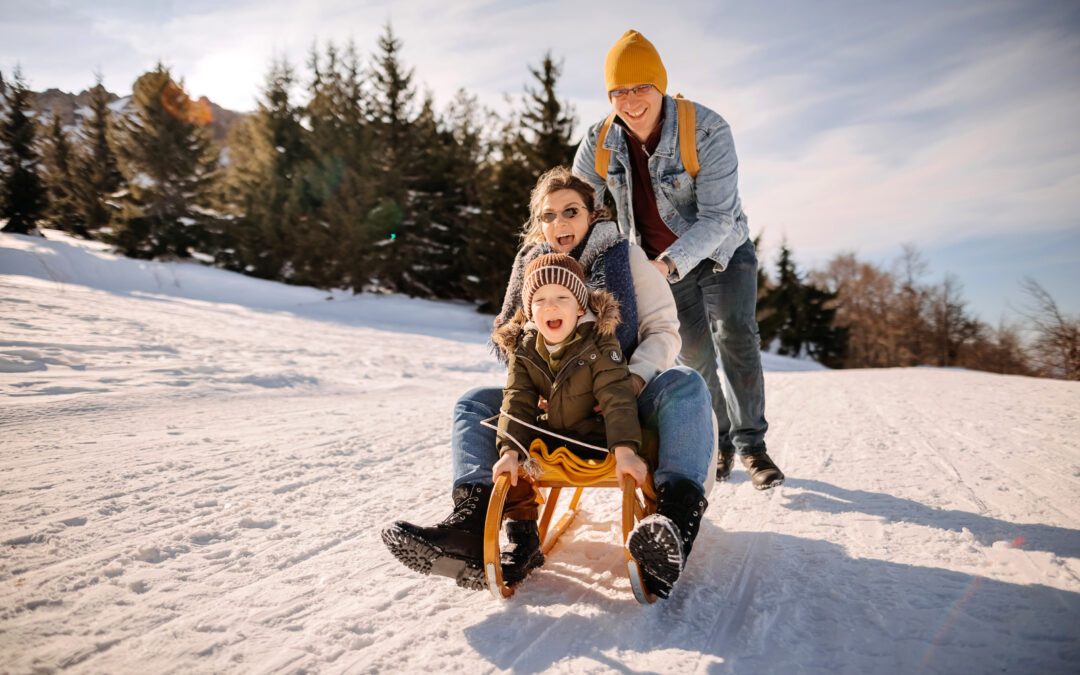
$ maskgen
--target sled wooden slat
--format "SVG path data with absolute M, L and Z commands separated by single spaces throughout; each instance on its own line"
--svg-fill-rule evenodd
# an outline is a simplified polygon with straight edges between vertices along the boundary
M 541 498 L 544 508 L 538 523 L 539 534 L 544 555 L 549 552 L 576 516 L 579 501 L 586 487 L 601 487 L 622 489 L 623 494 L 621 516 L 623 552 L 628 576 L 636 599 L 643 604 L 654 602 L 657 598 L 646 590 L 636 563 L 626 547 L 626 542 L 636 522 L 655 510 L 656 498 L 652 486 L 651 475 L 639 492 L 632 478 L 627 477 L 621 486 L 616 479 L 614 457 L 610 455 L 603 461 L 581 459 L 562 446 L 549 451 L 543 441 L 535 439 L 529 449 L 530 455 L 538 462 L 541 470 L 539 476 L 529 479 L 522 475 L 518 480 L 529 480 L 538 488 L 547 488 L 546 498 Z M 484 538 L 484 567 L 489 589 L 496 598 L 504 598 L 513 595 L 513 589 L 503 582 L 501 570 L 499 542 L 503 509 L 510 486 L 509 478 L 504 473 L 496 481 L 489 505 Z M 565 513 L 553 525 L 551 521 L 563 487 L 574 487 L 575 492 Z
M 577 505 L 584 488 L 578 487 L 575 491 L 568 509 L 559 519 L 550 531 L 541 532 L 542 552 L 546 555 L 554 546 L 558 539 L 573 521 L 577 513 Z M 546 521 L 550 521 L 557 502 L 556 496 L 549 496 L 549 504 L 544 510 L 543 516 Z M 562 488 L 554 487 L 551 491 L 557 491 Z
M 554 504 L 557 503 L 562 487 L 551 487 L 546 498 L 541 496 L 542 502 L 548 505 L 543 512 L 538 524 L 539 536 L 540 540 L 544 543 L 547 533 L 554 511 Z M 542 494 L 539 490 L 536 494 Z M 545 548 L 544 553 L 548 552 Z

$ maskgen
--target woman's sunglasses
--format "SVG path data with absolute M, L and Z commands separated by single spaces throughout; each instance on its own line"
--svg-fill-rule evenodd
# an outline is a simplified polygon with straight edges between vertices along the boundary
M 555 221 L 557 217 L 561 216 L 565 220 L 572 220 L 584 209 L 574 206 L 572 206 L 565 209 L 558 214 L 552 211 L 545 212 L 540 215 L 541 220 L 546 223 L 550 223 Z

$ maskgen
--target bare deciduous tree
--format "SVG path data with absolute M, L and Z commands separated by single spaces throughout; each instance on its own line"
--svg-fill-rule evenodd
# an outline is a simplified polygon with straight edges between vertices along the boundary
M 893 275 L 870 264 L 859 261 L 852 253 L 837 255 L 828 264 L 825 270 L 813 272 L 809 277 L 814 285 L 837 294 L 834 325 L 849 328 L 848 353 L 844 367 L 887 367 L 897 365 L 897 350 L 900 337 L 894 300 L 896 281 Z
M 1037 365 L 1046 375 L 1071 380 L 1080 380 L 1080 318 L 1063 314 L 1052 297 L 1040 284 L 1030 277 L 1025 277 L 1021 284 L 1021 288 L 1028 297 L 1028 305 L 1019 311 L 1030 320 L 1033 333 L 1032 356 Z
M 976 340 L 979 336 L 979 324 L 968 316 L 965 309 L 966 303 L 962 295 L 962 285 L 954 274 L 948 272 L 939 286 L 933 289 L 930 302 L 930 318 L 933 353 L 936 364 L 941 367 L 958 365 L 961 351 L 967 344 Z
M 978 324 L 980 328 L 978 336 L 964 352 L 958 364 L 966 368 L 1003 374 L 1024 375 L 1034 375 L 1035 373 L 1030 364 L 1020 328 L 1016 325 L 1001 320 L 996 328 L 983 324 Z
M 848 351 L 841 367 L 862 368 L 928 365 L 986 370 L 1003 374 L 1048 375 L 1047 370 L 1033 367 L 1019 328 L 1002 322 L 996 329 L 970 316 L 960 283 L 954 274 L 946 274 L 936 286 L 925 282 L 928 266 L 920 251 L 912 245 L 905 245 L 899 257 L 886 269 L 857 259 L 854 254 L 841 254 L 829 261 L 825 268 L 811 272 L 808 278 L 817 286 L 837 293 L 835 325 L 848 329 Z
M 901 254 L 894 266 L 898 287 L 896 291 L 896 318 L 901 329 L 898 339 L 898 365 L 911 366 L 924 362 L 925 355 L 931 348 L 930 328 L 925 318 L 928 314 L 931 297 L 930 292 L 922 282 L 923 277 L 927 274 L 928 264 L 919 249 L 912 244 L 908 243 L 903 245 Z

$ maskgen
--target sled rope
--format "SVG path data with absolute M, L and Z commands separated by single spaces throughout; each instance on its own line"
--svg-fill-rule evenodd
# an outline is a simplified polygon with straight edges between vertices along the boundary
M 501 410 L 499 414 L 481 421 L 481 425 L 495 430 L 497 434 L 501 435 L 515 443 L 524 452 L 528 452 L 524 446 L 508 433 L 500 430 L 497 425 L 490 423 L 496 418 L 503 416 L 519 424 L 546 435 L 560 439 L 590 449 L 609 454 L 609 449 L 607 448 L 594 445 L 556 433 L 550 430 L 542 428 L 521 420 L 510 414 Z

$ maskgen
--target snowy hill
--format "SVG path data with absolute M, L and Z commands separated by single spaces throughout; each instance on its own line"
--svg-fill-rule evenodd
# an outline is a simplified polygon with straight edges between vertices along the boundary
M 353 296 L 268 283 L 191 264 L 122 260 L 84 241 L 0 236 L 0 672 L 487 672 L 840 673 L 1075 672 L 1080 653 L 1080 384 L 949 370 L 807 371 L 814 364 L 770 359 L 766 377 L 770 451 L 790 477 L 785 486 L 765 493 L 754 491 L 741 470 L 715 490 L 685 576 L 669 601 L 637 606 L 621 569 L 614 493 L 586 492 L 584 513 L 537 572 L 507 602 L 460 590 L 448 580 L 416 575 L 394 561 L 379 542 L 378 530 L 396 517 L 432 524 L 449 512 L 449 412 L 455 398 L 471 386 L 502 383 L 503 373 L 484 348 L 490 319 L 467 306 L 384 296 Z

